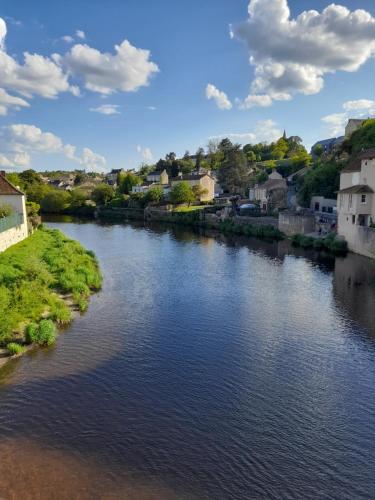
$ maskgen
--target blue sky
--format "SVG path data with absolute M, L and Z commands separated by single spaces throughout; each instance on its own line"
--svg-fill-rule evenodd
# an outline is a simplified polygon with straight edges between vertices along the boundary
M 2 0 L 0 15 L 6 24 L 0 56 L 0 87 L 6 94 L 0 94 L 0 165 L 8 170 L 31 167 L 38 169 L 73 168 L 102 169 L 138 167 L 142 161 L 152 162 L 172 150 L 179 155 L 206 145 L 209 138 L 230 135 L 233 141 L 244 142 L 272 140 L 285 128 L 289 135 L 300 135 L 308 146 L 320 139 L 339 134 L 347 116 L 363 116 L 375 113 L 374 75 L 375 71 L 375 4 L 373 0 L 343 0 L 336 2 L 350 10 L 332 10 L 322 14 L 331 2 L 319 0 L 251 0 L 251 24 L 247 22 L 249 0 L 193 0 L 189 2 L 132 0 L 71 0 L 63 2 L 12 0 Z M 301 21 L 291 30 L 288 23 L 302 12 L 315 9 L 314 22 Z M 123 48 L 123 60 L 111 59 L 106 63 L 106 53 L 115 55 L 115 47 L 126 40 L 132 45 Z M 25 69 L 24 51 L 45 57 L 32 59 Z M 206 98 L 213 93 L 206 91 L 208 83 L 213 86 L 216 98 Z M 355 9 L 362 9 L 368 13 L 352 14 Z M 289 6 L 289 17 L 280 22 Z M 248 63 L 252 54 L 253 64 Z

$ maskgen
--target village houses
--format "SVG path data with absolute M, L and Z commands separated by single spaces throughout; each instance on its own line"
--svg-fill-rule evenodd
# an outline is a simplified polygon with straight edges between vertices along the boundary
M 338 195 L 338 231 L 339 235 L 345 238 L 351 251 L 370 257 L 375 257 L 375 148 L 363 152 L 355 159 L 351 161 L 345 169 L 341 171 L 340 182 L 340 189 Z
M 177 177 L 171 179 L 171 188 L 184 181 L 186 182 L 193 188 L 198 185 L 200 189 L 201 187 L 201 192 L 199 196 L 199 202 L 208 202 L 213 200 L 215 195 L 215 179 L 208 173 L 204 173 L 198 174 L 194 173 L 185 175 L 181 174 Z
M 260 184 L 256 184 L 249 192 L 249 197 L 250 201 L 259 203 L 262 211 L 267 212 L 271 210 L 283 209 L 287 207 L 287 195 L 288 189 L 286 181 L 276 170 L 269 175 L 267 180 Z
M 9 215 L 0 218 L 0 253 L 11 246 L 27 238 L 28 234 L 28 229 L 26 207 L 25 196 L 19 189 L 14 186 L 6 179 L 4 171 L 0 171 L 0 206 L 9 210 Z

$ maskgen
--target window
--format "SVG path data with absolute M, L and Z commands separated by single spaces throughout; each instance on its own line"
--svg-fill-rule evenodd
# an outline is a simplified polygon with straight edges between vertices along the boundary
M 349 210 L 352 206 L 352 194 L 349 194 Z
M 355 219 L 356 219 L 355 215 L 352 215 L 352 222 L 353 226 L 355 223 Z
M 366 194 L 362 194 L 361 197 L 361 203 L 365 204 L 366 202 Z

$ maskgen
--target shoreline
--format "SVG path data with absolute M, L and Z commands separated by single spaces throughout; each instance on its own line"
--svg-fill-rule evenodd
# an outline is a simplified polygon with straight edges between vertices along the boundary
M 59 230 L 41 228 L 20 243 L 11 247 L 0 255 L 1 272 L 0 277 L 6 284 L 3 300 L 2 315 L 8 314 L 9 322 L 1 324 L 0 359 L 0 370 L 10 361 L 18 358 L 36 348 L 42 348 L 55 342 L 61 330 L 72 322 L 87 310 L 90 297 L 101 289 L 102 277 L 96 257 L 92 252 L 86 249 L 77 241 L 67 237 Z M 21 347 L 22 352 L 9 353 L 8 345 L 13 343 Z M 26 328 L 33 324 L 34 334 L 28 338 Z M 46 325 L 50 329 L 48 340 L 45 335 Z

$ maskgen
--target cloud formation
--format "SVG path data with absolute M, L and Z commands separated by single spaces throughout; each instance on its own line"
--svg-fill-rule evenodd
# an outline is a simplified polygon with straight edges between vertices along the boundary
M 148 86 L 151 76 L 159 71 L 158 67 L 154 62 L 150 61 L 150 51 L 132 46 L 129 41 L 125 40 L 120 45 L 115 45 L 115 54 L 107 53 L 102 53 L 98 50 L 86 45 L 78 44 L 73 46 L 69 53 L 64 58 L 64 62 L 71 73 L 84 79 L 86 89 L 106 95 L 116 92 L 118 90 L 126 92 L 136 91 L 143 86 Z
M 90 111 L 106 115 L 109 115 L 120 114 L 119 107 L 119 105 L 111 104 L 104 104 L 94 108 L 90 108 Z
M 222 110 L 229 110 L 232 108 L 232 104 L 225 93 L 217 88 L 212 84 L 208 84 L 206 88 L 206 92 L 205 92 L 207 100 L 213 99 L 215 102 L 218 108 Z
M 71 92 L 75 97 L 81 94 L 78 85 L 71 83 L 74 78 L 79 82 L 83 81 L 86 89 L 106 95 L 119 91 L 128 92 L 136 92 L 140 87 L 149 85 L 151 76 L 159 71 L 158 66 L 150 60 L 150 51 L 132 46 L 127 39 L 115 47 L 115 53 L 104 53 L 85 44 L 76 44 L 64 55 L 56 53 L 46 56 L 34 53 L 24 52 L 22 62 L 7 53 L 5 43 L 7 28 L 5 21 L 0 17 L 0 114 L 5 115 L 11 109 L 18 110 L 29 105 L 29 101 L 35 96 L 52 99 L 57 98 L 62 92 Z M 69 35 L 65 35 L 61 39 L 67 43 L 74 43 L 74 38 Z M 85 39 L 85 33 L 81 30 L 77 30 L 75 36 L 81 39 Z
M 216 139 L 220 140 L 224 138 L 228 138 L 233 141 L 243 144 L 247 144 L 268 143 L 273 142 L 279 139 L 282 135 L 282 131 L 278 127 L 276 123 L 271 118 L 266 120 L 262 120 L 257 122 L 255 127 L 253 131 L 248 132 L 244 133 L 227 133 L 209 137 L 209 139 Z
M 375 101 L 367 99 L 361 99 L 344 102 L 343 106 L 343 112 L 336 113 L 325 116 L 321 119 L 325 123 L 329 134 L 335 136 L 343 135 L 346 124 L 350 118 L 366 119 L 367 118 L 375 117 Z
M 296 92 L 308 95 L 317 93 L 324 87 L 324 75 L 338 71 L 355 72 L 370 58 L 375 55 L 375 18 L 364 10 L 351 11 L 342 5 L 331 4 L 320 13 L 316 10 L 304 11 L 296 19 L 292 19 L 287 0 L 251 0 L 248 7 L 249 18 L 245 21 L 231 26 L 231 36 L 246 43 L 250 53 L 250 62 L 255 68 L 255 78 L 251 85 L 251 94 L 242 102 L 242 107 L 267 106 L 274 100 L 289 100 Z
M 84 147 L 80 156 L 76 154 L 77 148 L 72 145 L 63 143 L 62 139 L 50 132 L 44 132 L 39 128 L 34 125 L 24 124 L 12 124 L 14 125 L 5 126 L 0 129 L 0 146 L 4 154 L 0 155 L 0 165 L 6 167 L 24 167 L 30 165 L 32 154 L 62 154 L 68 159 L 77 163 L 89 170 L 100 171 L 104 170 L 106 165 L 106 159 L 102 156 L 95 153 L 90 148 Z

